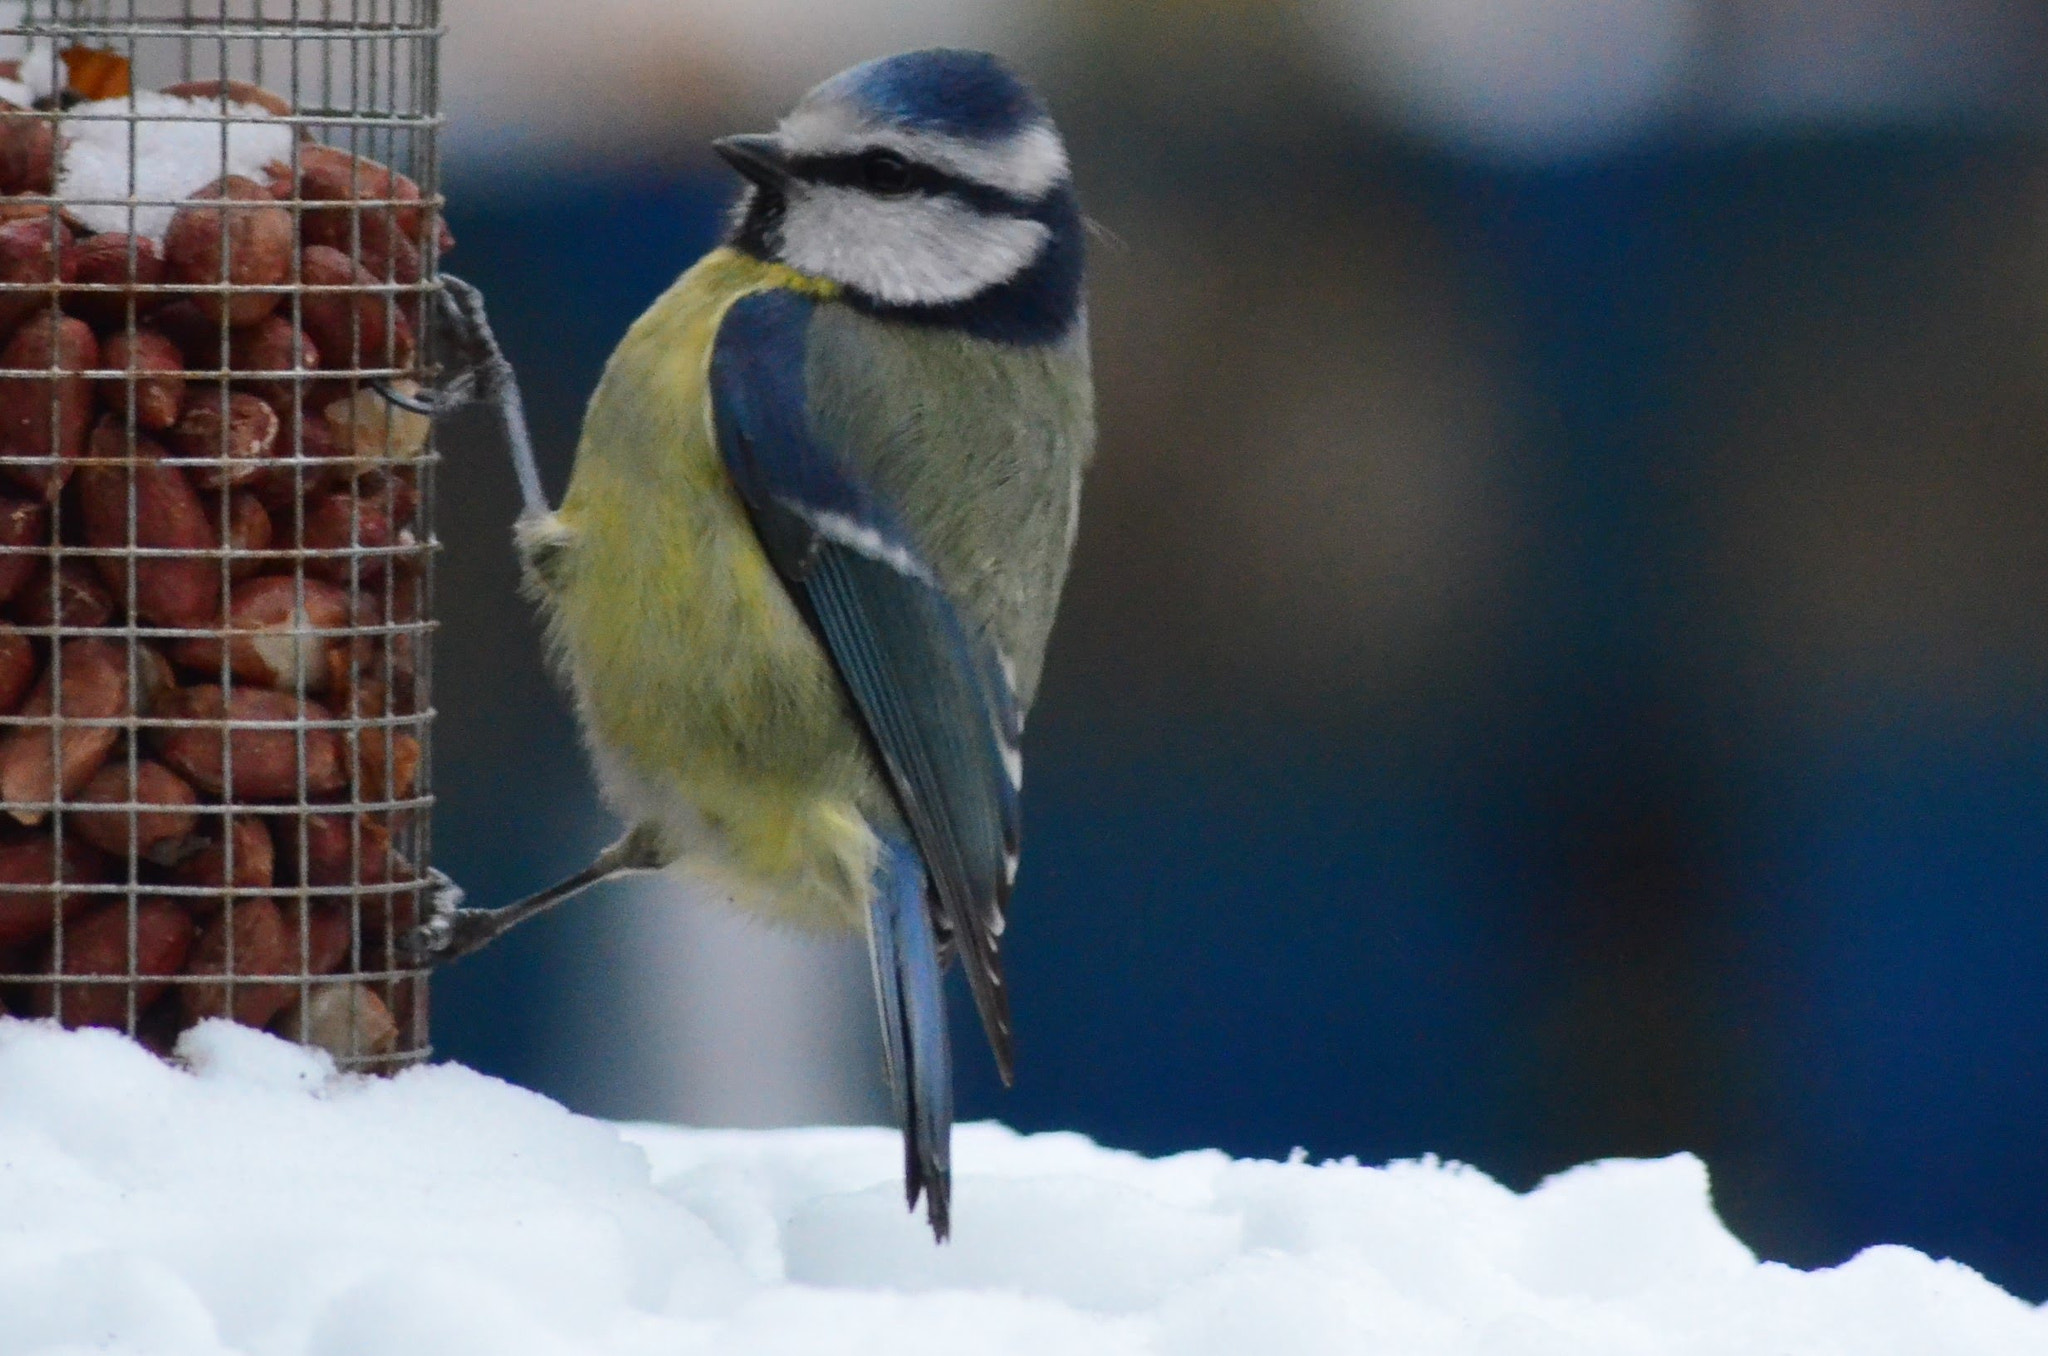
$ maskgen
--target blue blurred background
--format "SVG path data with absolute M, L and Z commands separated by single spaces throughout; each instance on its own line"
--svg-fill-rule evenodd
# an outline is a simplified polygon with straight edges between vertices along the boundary
M 1103 431 L 1074 578 L 1029 746 L 1028 853 L 1009 942 L 1023 1074 L 1004 1094 L 963 1025 L 965 1112 L 1142 1149 L 1462 1158 L 1519 1187 L 1589 1157 L 1700 1152 L 1731 1226 L 1762 1255 L 1814 1266 L 1885 1240 L 1958 1257 L 2036 1301 L 2048 1291 L 2048 301 L 2048 21 L 2005 0 L 959 0 L 449 0 L 447 175 L 458 270 L 488 290 L 559 488 L 582 404 L 617 334 L 715 235 L 732 186 L 704 151 L 710 135 L 763 127 L 809 83 L 858 58 L 940 41 L 997 47 L 1035 75 L 1067 127 L 1098 238 L 1093 293 Z M 598 1114 L 732 1125 L 882 1118 L 859 948 L 756 933 L 655 884 L 610 890 L 538 924 L 436 982 L 439 1049 Z M 579 864 L 609 833 L 516 586 L 507 533 L 517 496 L 487 423 L 455 428 L 444 478 L 439 860 L 483 901 L 509 899 Z

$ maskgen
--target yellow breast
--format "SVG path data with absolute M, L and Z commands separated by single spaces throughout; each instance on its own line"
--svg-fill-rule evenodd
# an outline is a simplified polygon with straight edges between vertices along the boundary
M 752 293 L 782 286 L 829 296 L 829 284 L 722 249 L 693 267 L 636 322 L 612 357 L 588 409 L 571 484 L 558 513 L 521 534 L 548 613 L 552 649 L 572 689 L 610 799 L 634 821 L 662 825 L 676 852 L 757 907 L 796 923 L 857 925 L 869 890 L 875 842 L 859 809 L 877 790 L 861 742 L 828 661 L 762 552 L 719 457 L 708 391 L 708 366 L 717 330 L 731 304 Z

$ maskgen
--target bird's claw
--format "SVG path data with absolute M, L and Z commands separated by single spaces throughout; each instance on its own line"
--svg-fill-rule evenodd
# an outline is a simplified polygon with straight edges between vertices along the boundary
M 442 273 L 439 290 L 434 294 L 435 318 L 447 356 L 440 385 L 412 393 L 400 391 L 387 382 L 372 382 L 372 389 L 390 404 L 437 420 L 482 399 L 495 399 L 500 385 L 511 379 L 511 367 L 490 325 L 480 291 L 461 277 Z
M 381 398 L 393 406 L 433 418 L 438 418 L 469 402 L 467 393 L 456 399 L 452 394 L 455 383 L 430 392 L 422 388 L 420 394 L 408 393 L 383 380 L 370 382 L 371 389 Z
M 426 918 L 397 941 L 398 956 L 409 965 L 424 968 L 459 960 L 489 942 L 498 934 L 497 910 L 463 908 L 465 892 L 439 869 L 428 872 L 433 884 Z

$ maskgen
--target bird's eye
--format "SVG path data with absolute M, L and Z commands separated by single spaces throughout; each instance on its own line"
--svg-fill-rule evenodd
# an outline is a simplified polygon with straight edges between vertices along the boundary
M 861 156 L 860 166 L 863 183 L 867 189 L 878 194 L 893 195 L 906 192 L 911 188 L 912 174 L 910 163 L 895 152 L 884 150 L 871 150 Z

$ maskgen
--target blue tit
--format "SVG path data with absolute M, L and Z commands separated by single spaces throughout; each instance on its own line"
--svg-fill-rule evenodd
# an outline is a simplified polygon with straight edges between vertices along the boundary
M 593 883 L 635 870 L 675 872 L 773 924 L 867 934 L 895 1108 L 904 1134 L 906 1195 L 941 1239 L 948 1234 L 952 1097 L 942 975 L 957 956 L 1003 1079 L 1012 1078 L 1012 1034 L 1000 945 L 1019 862 L 1021 739 L 1075 538 L 1080 484 L 1094 444 L 1094 416 L 1083 291 L 1084 231 L 1063 142 L 1040 98 L 991 55 L 929 49 L 858 65 L 810 91 L 772 134 L 727 137 L 715 147 L 746 181 L 726 239 L 654 302 L 618 345 L 588 406 L 571 483 L 558 510 L 524 516 L 516 540 L 606 796 L 631 828 L 582 873 L 505 910 L 444 910 L 421 945 L 449 960 Z

